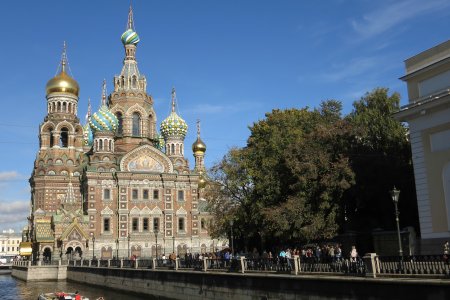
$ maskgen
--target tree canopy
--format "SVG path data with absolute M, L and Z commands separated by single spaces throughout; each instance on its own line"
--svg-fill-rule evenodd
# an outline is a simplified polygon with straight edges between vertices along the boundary
M 207 189 L 209 208 L 216 220 L 210 231 L 215 236 L 226 235 L 229 231 L 229 221 L 233 220 L 235 234 L 243 246 L 249 247 L 311 241 L 330 238 L 346 227 L 362 228 L 391 227 L 392 202 L 387 193 L 395 184 L 400 188 L 414 192 L 407 194 L 409 206 L 415 199 L 411 160 L 406 128 L 390 116 L 399 107 L 399 95 L 395 93 L 389 96 L 387 89 L 376 89 L 354 103 L 354 108 L 349 115 L 342 117 L 342 103 L 336 100 L 323 101 L 318 109 L 303 108 L 299 109 L 274 110 L 252 125 L 246 147 L 231 149 L 222 160 L 210 169 L 211 183 Z

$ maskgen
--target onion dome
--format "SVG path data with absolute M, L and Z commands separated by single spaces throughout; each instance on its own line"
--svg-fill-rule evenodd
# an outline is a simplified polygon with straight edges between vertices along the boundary
M 186 123 L 175 111 L 175 90 L 173 87 L 172 92 L 172 111 L 168 117 L 164 120 L 162 121 L 160 126 L 160 130 L 162 134 L 165 139 L 170 136 L 180 136 L 184 138 L 186 136 L 188 127 Z
M 138 34 L 134 31 L 132 29 L 128 29 L 122 34 L 121 39 L 123 44 L 126 45 L 132 44 L 137 45 L 137 44 L 140 40 Z
M 57 75 L 48 81 L 46 88 L 46 95 L 53 93 L 65 93 L 72 94 L 78 97 L 79 93 L 79 86 L 77 82 L 70 76 L 66 72 L 66 66 L 67 62 L 66 53 L 66 46 L 64 42 L 64 47 L 61 62 L 61 72 Z
M 198 183 L 198 187 L 200 188 L 204 188 L 206 186 L 207 182 L 207 180 L 206 180 L 204 175 L 202 174 L 201 173 Z
M 192 144 L 192 149 L 194 153 L 201 152 L 201 153 L 205 153 L 206 151 L 206 144 L 202 141 L 200 137 L 198 136 L 196 141 Z
M 104 79 L 103 85 L 102 100 L 102 104 L 99 110 L 92 115 L 89 119 L 89 124 L 93 132 L 100 131 L 110 131 L 115 132 L 118 126 L 118 120 L 116 116 L 110 111 L 106 104 L 106 82 Z
M 197 139 L 192 145 L 192 149 L 195 155 L 196 154 L 204 154 L 206 151 L 206 144 L 201 140 L 200 135 L 200 120 L 197 120 Z
M 140 40 L 138 35 L 134 30 L 133 12 L 132 9 L 131 4 L 130 6 L 128 18 L 127 30 L 122 34 L 121 39 L 123 44 L 126 45 L 131 45 L 129 44 L 137 45 L 137 44 Z
M 92 146 L 94 137 L 93 138 L 93 133 L 89 123 L 86 123 L 83 127 L 83 145 L 86 146 Z
M 157 133 L 153 143 L 154 147 L 161 151 L 163 151 L 165 144 L 165 142 L 163 136 Z

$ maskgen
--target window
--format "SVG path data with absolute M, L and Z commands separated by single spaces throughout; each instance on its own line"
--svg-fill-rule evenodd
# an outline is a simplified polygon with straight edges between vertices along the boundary
M 154 200 L 158 200 L 159 198 L 159 190 L 154 190 L 153 193 L 153 198 Z
M 140 136 L 141 134 L 140 124 L 141 122 L 141 118 L 139 114 L 140 113 L 135 112 L 132 116 L 132 135 L 135 136 Z
M 116 116 L 118 120 L 118 124 L 117 133 L 120 135 L 124 134 L 123 133 L 123 117 L 121 112 L 117 112 L 116 115 Z
M 104 189 L 104 193 L 103 196 L 104 200 L 110 200 L 111 198 L 110 191 L 111 193 L 110 189 Z
M 138 231 L 138 218 L 133 218 L 132 221 L 132 231 Z
M 184 191 L 180 190 L 182 191 L 178 191 L 178 201 L 184 201 Z
M 148 218 L 144 218 L 143 221 L 143 231 L 148 231 L 149 229 L 149 220 Z
M 68 146 L 68 129 L 64 127 L 64 128 L 61 129 L 60 136 L 60 147 L 65 148 L 69 147 Z
M 180 217 L 178 220 L 178 230 L 181 231 L 185 231 L 184 217 Z
M 137 200 L 138 198 L 138 189 L 133 189 L 132 192 L 132 200 Z
M 110 220 L 109 218 L 105 218 L 103 221 L 103 228 L 104 232 L 109 232 L 110 230 Z
M 201 229 L 205 229 L 206 228 L 206 224 L 205 219 L 202 218 L 201 221 Z
M 159 223 L 159 218 L 154 218 L 153 221 L 153 230 L 155 231 L 159 231 L 160 229 L 160 225 L 159 227 L 160 221 Z
M 143 199 L 148 200 L 149 198 L 149 190 L 148 189 L 144 189 L 143 192 Z

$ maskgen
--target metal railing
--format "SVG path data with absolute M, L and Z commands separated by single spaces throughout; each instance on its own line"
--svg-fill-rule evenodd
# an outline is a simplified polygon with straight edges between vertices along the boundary
M 376 261 L 377 273 L 382 274 L 398 274 L 421 275 L 450 275 L 450 270 L 449 261 L 444 258 L 443 255 L 418 255 L 416 256 L 404 256 L 401 258 L 398 256 L 377 256 Z
M 215 272 L 267 273 L 302 274 L 323 274 L 351 276 L 395 276 L 399 275 L 410 276 L 437 276 L 441 278 L 450 278 L 450 266 L 449 261 L 441 255 L 411 256 L 378 256 L 374 254 L 368 254 L 363 259 L 359 258 L 354 261 L 349 259 L 302 257 L 287 258 L 246 258 L 242 257 L 238 259 L 204 258 L 200 259 L 185 257 L 174 260 L 149 258 L 125 259 L 75 260 L 65 261 L 57 260 L 47 262 L 47 265 L 67 265 L 77 267 L 146 269 L 162 269 L 185 270 L 209 272 Z M 35 266 L 46 266 L 40 261 L 15 261 L 13 265 L 26 267 Z

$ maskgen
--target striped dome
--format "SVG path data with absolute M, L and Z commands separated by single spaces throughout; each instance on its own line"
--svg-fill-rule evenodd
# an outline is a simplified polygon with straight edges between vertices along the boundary
M 161 133 L 165 139 L 170 136 L 180 136 L 184 138 L 186 136 L 188 127 L 185 121 L 180 117 L 173 111 L 166 119 L 161 122 L 160 129 Z
M 132 44 L 136 45 L 140 40 L 138 34 L 131 29 L 128 29 L 122 34 L 121 39 L 123 44 L 125 45 Z
M 110 111 L 106 105 L 102 105 L 99 110 L 99 111 L 95 113 L 91 116 L 89 120 L 89 124 L 93 132 L 100 131 L 110 131 L 115 132 L 118 126 L 118 120 L 116 116 L 111 112 Z
M 83 127 L 83 145 L 86 146 L 92 146 L 93 142 L 93 133 L 88 121 Z

